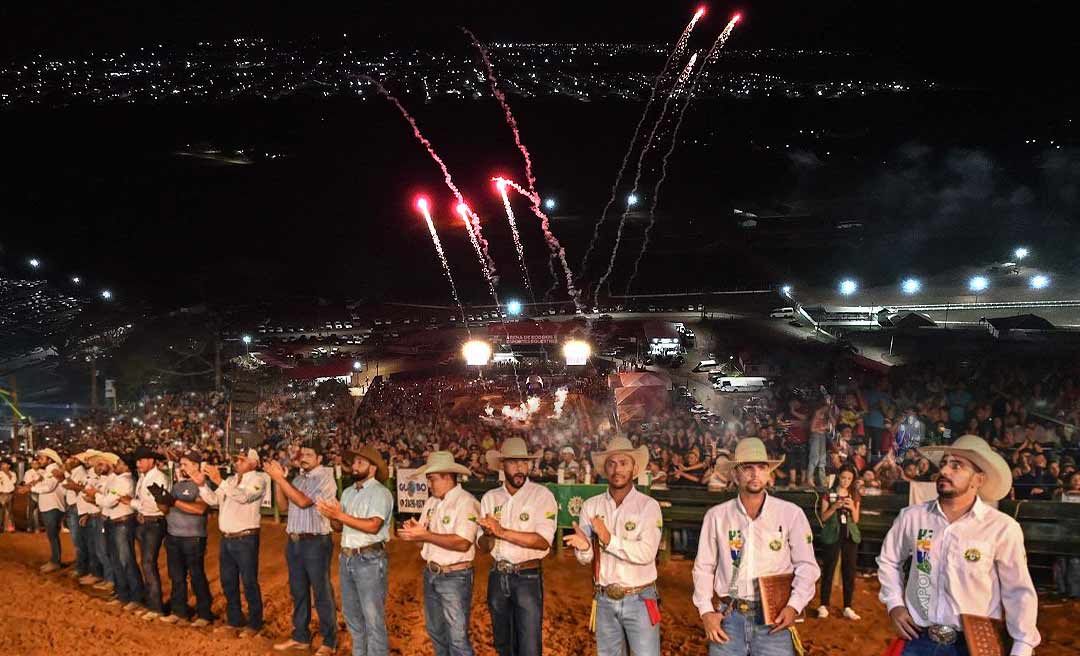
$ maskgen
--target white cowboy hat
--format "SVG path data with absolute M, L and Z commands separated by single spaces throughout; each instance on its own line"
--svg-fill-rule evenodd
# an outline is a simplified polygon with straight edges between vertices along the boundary
M 952 454 L 969 460 L 986 475 L 986 482 L 978 489 L 979 496 L 988 501 L 996 501 L 1008 495 L 1013 483 L 1011 468 L 1005 459 L 993 450 L 987 442 L 978 436 L 968 434 L 960 437 L 950 445 L 921 447 L 918 451 L 936 465 L 945 454 Z
M 50 459 L 59 465 L 63 465 L 63 462 L 58 453 L 54 450 L 50 448 L 45 448 L 37 451 L 36 455 L 40 456 L 44 456 Z
M 510 459 L 513 460 L 537 460 L 541 457 L 542 453 L 529 454 L 527 445 L 524 439 L 517 437 L 513 437 L 504 441 L 501 451 L 494 450 L 490 450 L 485 454 L 489 469 L 497 469 L 501 464 L 502 460 Z
M 430 473 L 449 473 L 466 475 L 470 474 L 470 470 L 466 467 L 455 462 L 452 453 L 448 451 L 434 451 L 429 454 L 426 463 L 415 471 L 414 478 L 422 477 Z
M 83 464 L 88 464 L 91 459 L 95 456 L 100 454 L 100 452 L 94 449 L 87 449 L 86 451 L 76 454 L 73 457 Z
M 119 456 L 110 452 L 97 452 L 87 458 L 92 465 L 94 460 L 103 460 L 110 465 L 115 465 L 119 460 Z
M 591 457 L 594 469 L 600 471 L 604 471 L 605 462 L 609 456 L 620 453 L 624 453 L 630 455 L 634 460 L 637 473 L 645 470 L 649 460 L 649 455 L 648 448 L 643 445 L 635 449 L 629 439 L 621 436 L 614 438 L 609 442 L 605 451 L 591 453 Z
M 777 459 L 770 458 L 764 443 L 757 437 L 748 437 L 739 441 L 736 445 L 734 452 L 727 461 L 718 461 L 714 466 L 720 473 L 727 472 L 741 464 L 762 463 L 769 465 L 770 472 L 779 467 L 784 462 L 784 457 Z

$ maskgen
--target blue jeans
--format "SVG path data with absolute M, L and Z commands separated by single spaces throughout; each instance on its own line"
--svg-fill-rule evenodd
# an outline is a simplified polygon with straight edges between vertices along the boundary
M 65 523 L 70 533 L 72 542 L 76 553 L 75 568 L 76 572 L 81 576 L 85 575 L 89 573 L 89 557 L 88 534 L 87 529 L 79 525 L 79 516 L 76 506 L 72 505 L 66 511 Z
M 263 626 L 263 607 L 260 587 L 258 581 L 259 534 L 236 538 L 221 538 L 219 554 L 220 580 L 227 604 L 227 621 L 230 626 L 239 628 L 245 625 L 240 598 L 240 581 L 243 580 L 244 594 L 248 604 L 248 612 L 247 627 L 257 631 Z
M 1062 557 L 1055 559 L 1053 570 L 1057 591 L 1061 595 L 1076 598 L 1080 598 L 1080 557 Z
M 145 591 L 134 549 L 136 526 L 135 515 L 129 515 L 123 523 L 105 522 L 106 533 L 115 581 L 114 592 L 120 601 L 126 603 L 131 602 L 144 603 Z
M 461 570 L 440 574 L 435 574 L 425 568 L 423 576 L 424 586 L 424 609 L 426 629 L 433 644 L 435 656 L 473 656 L 474 653 L 469 636 L 469 627 L 473 589 L 474 573 L 472 569 Z
M 810 433 L 809 442 L 808 464 L 806 474 L 806 481 L 811 482 L 816 486 L 823 486 L 825 481 L 825 471 L 827 463 L 827 457 L 826 450 L 828 435 L 824 433 Z M 818 478 L 818 472 L 820 469 L 820 481 Z
M 709 656 L 745 656 L 749 654 L 756 656 L 795 656 L 791 630 L 786 630 L 770 635 L 771 625 L 764 624 L 760 609 L 758 609 L 756 615 L 752 616 L 733 610 L 722 620 L 722 628 L 729 638 L 727 643 L 709 643 Z
M 91 574 L 109 582 L 115 582 L 111 556 L 105 534 L 105 518 L 99 514 L 89 517 L 87 524 L 87 541 L 89 546 L 90 564 Z
M 159 613 L 163 613 L 162 589 L 158 565 L 158 559 L 165 532 L 165 522 L 163 517 L 156 520 L 147 520 L 136 525 L 136 536 L 140 543 L 142 576 L 145 583 L 145 605 L 150 610 Z
M 187 581 L 190 574 L 191 583 L 196 599 L 196 612 L 199 618 L 212 622 L 211 603 L 211 595 L 208 582 L 204 569 L 206 537 L 178 537 L 167 534 L 165 544 L 169 576 L 171 580 L 170 613 L 181 618 L 190 619 L 188 604 L 188 588 Z
M 487 594 L 487 599 L 492 621 L 494 647 L 499 656 L 539 656 L 542 652 L 543 578 L 541 568 L 527 570 L 514 574 L 503 574 L 493 568 L 489 574 Z
M 340 555 L 339 560 L 339 574 L 344 618 L 352 638 L 352 656 L 388 656 L 388 639 L 385 618 L 385 604 L 388 588 L 388 567 L 386 551 L 374 551 L 351 556 Z
M 314 538 L 294 541 L 290 539 L 286 546 L 286 559 L 288 567 L 290 593 L 293 601 L 293 625 L 292 640 L 303 643 L 310 643 L 311 599 L 313 591 L 319 622 L 319 630 L 324 646 L 335 647 L 337 638 L 336 608 L 329 570 L 333 546 L 331 534 L 327 534 Z
M 614 600 L 602 594 L 597 594 L 596 630 L 595 634 L 598 656 L 623 656 L 627 647 L 633 656 L 660 656 L 660 623 L 653 625 L 650 619 L 645 601 L 647 599 L 659 600 L 657 589 L 653 586 L 636 594 L 629 595 L 619 600 Z
M 37 533 L 41 526 L 41 518 L 39 510 L 37 494 L 31 493 L 29 496 L 29 501 L 26 509 L 27 531 Z
M 962 634 L 956 642 L 951 645 L 942 645 L 933 641 L 922 631 L 916 640 L 909 641 L 905 646 L 901 656 L 968 656 L 968 651 Z
M 64 511 L 57 509 L 42 512 L 41 515 L 46 531 L 51 550 L 50 563 L 61 565 L 61 552 L 60 531 L 64 516 Z

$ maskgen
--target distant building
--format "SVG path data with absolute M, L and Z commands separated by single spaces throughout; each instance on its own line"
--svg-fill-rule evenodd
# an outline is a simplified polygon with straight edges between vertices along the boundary
M 678 354 L 681 348 L 680 336 L 672 322 L 660 321 L 647 321 L 642 324 L 643 335 L 648 354 L 654 356 L 664 356 Z
M 1057 329 L 1054 325 L 1044 318 L 1031 314 L 1025 314 L 1016 316 L 987 319 L 986 323 L 989 332 L 994 338 L 1001 339 L 1010 335 L 1009 333 L 1020 331 L 1047 331 Z

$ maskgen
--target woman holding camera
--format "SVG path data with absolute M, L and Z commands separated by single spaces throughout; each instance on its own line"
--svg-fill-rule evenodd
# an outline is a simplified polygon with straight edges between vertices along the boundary
M 854 621 L 861 618 L 851 607 L 854 591 L 858 546 L 861 541 L 859 522 L 861 500 L 855 484 L 856 474 L 852 468 L 846 466 L 841 468 L 828 494 L 821 499 L 820 516 L 822 530 L 818 540 L 824 547 L 819 606 L 817 612 L 819 618 L 826 618 L 829 614 L 828 607 L 836 564 L 840 560 L 844 603 L 843 616 Z

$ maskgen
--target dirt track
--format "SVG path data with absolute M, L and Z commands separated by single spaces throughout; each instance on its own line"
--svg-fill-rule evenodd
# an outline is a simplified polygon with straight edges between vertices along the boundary
M 144 621 L 105 604 L 104 598 L 90 595 L 61 572 L 43 577 L 36 570 L 48 555 L 46 536 L 21 533 L 0 535 L 0 579 L 3 583 L 5 604 L 0 605 L 0 653 L 27 656 L 84 653 L 105 653 L 118 655 L 229 653 L 233 656 L 271 653 L 272 643 L 289 637 L 291 610 L 283 552 L 285 539 L 282 526 L 264 522 L 260 569 L 266 620 L 265 638 L 246 640 L 211 633 L 210 629 L 182 628 Z M 587 627 L 590 596 L 589 571 L 568 555 L 550 558 L 545 567 L 545 654 L 563 656 L 595 653 L 594 640 Z M 811 656 L 833 653 L 879 655 L 891 638 L 891 630 L 877 596 L 876 581 L 859 578 L 855 606 L 863 621 L 806 619 L 799 630 Z M 429 656 L 433 654 L 424 631 L 419 551 L 414 545 L 395 541 L 390 544 L 391 574 L 387 616 L 392 654 Z M 704 654 L 705 646 L 696 610 L 691 603 L 690 562 L 674 561 L 660 570 L 660 588 L 663 601 L 662 640 L 664 655 Z M 1046 605 L 1039 616 L 1044 645 L 1035 652 L 1041 656 L 1074 655 L 1080 653 L 1080 631 L 1074 622 L 1080 603 Z M 486 608 L 487 557 L 479 560 L 473 601 L 472 634 L 477 656 L 493 656 L 489 615 Z M 213 612 L 222 617 L 225 604 L 217 577 L 217 530 L 211 534 L 207 558 L 207 572 L 214 597 Z M 339 653 L 350 653 L 351 641 L 340 617 L 339 601 Z M 169 585 L 162 552 L 162 577 L 167 599 Z M 64 557 L 69 560 L 72 550 L 65 534 Z M 338 591 L 336 565 L 331 575 Z

